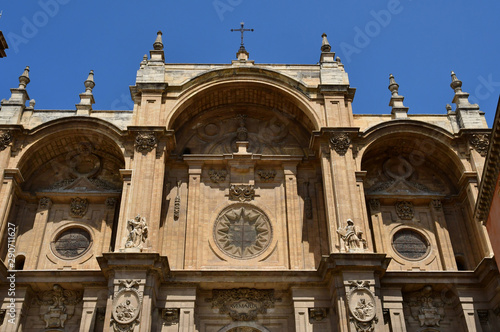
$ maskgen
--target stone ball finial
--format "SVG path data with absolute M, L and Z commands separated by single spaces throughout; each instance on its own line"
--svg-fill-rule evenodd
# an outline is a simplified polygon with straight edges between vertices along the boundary
M 390 86 L 389 84 L 388 88 L 391 92 L 393 96 L 397 96 L 398 94 L 399 85 L 397 84 L 393 75 L 391 73 L 389 78 L 390 80 Z
M 450 104 L 446 104 L 446 109 L 449 114 L 452 110 L 452 106 Z
M 92 89 L 95 87 L 94 78 L 94 72 L 92 69 L 89 73 L 87 80 L 84 83 L 86 89 L 86 93 L 92 93 Z
M 331 47 L 327 39 L 327 35 L 328 34 L 324 33 L 322 35 L 322 42 L 321 51 L 324 52 L 329 52 L 331 51 Z
M 452 81 L 450 85 L 450 86 L 455 92 L 455 93 L 463 91 L 461 89 L 462 85 L 462 81 L 459 80 L 454 72 L 455 71 L 451 71 L 451 75 Z
M 29 106 L 30 108 L 34 108 L 35 107 L 35 103 L 36 103 L 35 99 L 31 99 L 29 102 Z
M 154 50 L 163 50 L 162 36 L 162 32 L 158 30 L 156 39 L 153 45 Z
M 29 75 L 30 67 L 28 66 L 27 65 L 22 74 L 19 78 L 19 88 L 21 89 L 25 89 L 27 85 L 30 81 Z

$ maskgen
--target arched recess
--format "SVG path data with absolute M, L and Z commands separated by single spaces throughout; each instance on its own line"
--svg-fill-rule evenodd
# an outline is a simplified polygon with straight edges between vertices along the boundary
M 114 126 L 92 119 L 71 118 L 52 121 L 34 129 L 24 137 L 23 148 L 15 158 L 16 164 L 24 180 L 14 195 L 14 203 L 10 212 L 9 218 L 18 225 L 17 247 L 26 253 L 25 269 L 54 269 L 70 266 L 74 268 L 98 268 L 94 257 L 108 251 L 112 245 L 114 221 L 118 211 L 122 188 L 122 181 L 119 170 L 125 168 L 125 161 L 120 141 L 120 131 Z
M 363 139 L 365 146 L 362 151 L 361 170 L 366 172 L 364 183 L 365 196 L 371 221 L 376 251 L 388 253 L 393 259 L 388 269 L 397 270 L 419 269 L 424 270 L 457 270 L 457 266 L 464 269 L 474 269 L 483 257 L 484 236 L 472 220 L 470 183 L 467 179 L 465 166 L 458 155 L 459 145 L 452 135 L 437 127 L 415 121 L 408 122 L 404 120 L 378 126 L 365 132 Z

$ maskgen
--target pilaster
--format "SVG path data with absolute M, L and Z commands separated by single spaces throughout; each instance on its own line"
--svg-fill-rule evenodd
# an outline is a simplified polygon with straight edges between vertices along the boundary
M 304 258 L 302 252 L 302 232 L 303 218 L 300 212 L 298 200 L 297 180 L 296 176 L 297 172 L 297 167 L 296 163 L 284 163 L 283 167 L 284 169 L 286 204 L 286 209 L 288 229 L 288 238 L 290 261 L 290 269 L 304 269 Z
M 79 332 L 92 332 L 95 330 L 95 326 L 97 313 L 98 289 L 94 288 L 87 287 L 84 289 L 83 300 L 83 306 L 82 310 L 81 323 L 80 327 Z
M 187 214 L 186 237 L 185 268 L 192 269 L 196 267 L 198 244 L 198 231 L 199 215 L 200 193 L 200 185 L 203 162 L 194 161 L 189 163 L 189 167 L 188 174 L 189 178 L 188 189 L 188 201 Z
M 444 270 L 457 270 L 456 260 L 453 253 L 453 249 L 451 241 L 449 234 L 449 229 L 447 225 L 445 216 L 443 211 L 442 204 L 440 200 L 432 200 L 430 204 L 430 209 L 431 213 L 434 223 L 436 238 L 443 267 Z
M 45 232 L 52 202 L 50 198 L 46 197 L 39 198 L 38 206 L 33 226 L 33 230 L 34 234 L 42 235 L 46 233 Z M 30 270 L 37 269 L 40 256 L 42 249 L 43 236 L 34 236 L 32 244 L 32 250 L 30 254 L 26 259 L 25 265 L 25 269 Z

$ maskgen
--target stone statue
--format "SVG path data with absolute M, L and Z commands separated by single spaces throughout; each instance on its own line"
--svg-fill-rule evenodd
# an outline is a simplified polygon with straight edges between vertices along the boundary
M 366 241 L 362 237 L 363 232 L 359 228 L 355 226 L 353 221 L 348 218 L 346 227 L 337 229 L 337 233 L 340 235 L 346 246 L 346 250 L 349 252 L 363 252 L 366 246 Z
M 135 248 L 142 249 L 143 245 L 148 237 L 148 229 L 145 217 L 138 215 L 133 219 L 129 219 L 127 223 L 127 228 L 129 231 L 129 235 L 126 243 L 124 248 Z

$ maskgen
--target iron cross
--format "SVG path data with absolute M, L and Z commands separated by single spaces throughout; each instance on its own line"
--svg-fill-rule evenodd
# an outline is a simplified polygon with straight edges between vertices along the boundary
M 238 31 L 241 32 L 241 45 L 243 48 L 244 44 L 244 33 L 245 31 L 249 31 L 253 32 L 255 30 L 253 29 L 244 29 L 244 22 L 241 22 L 241 28 L 239 29 L 231 29 L 231 33 L 232 32 Z

